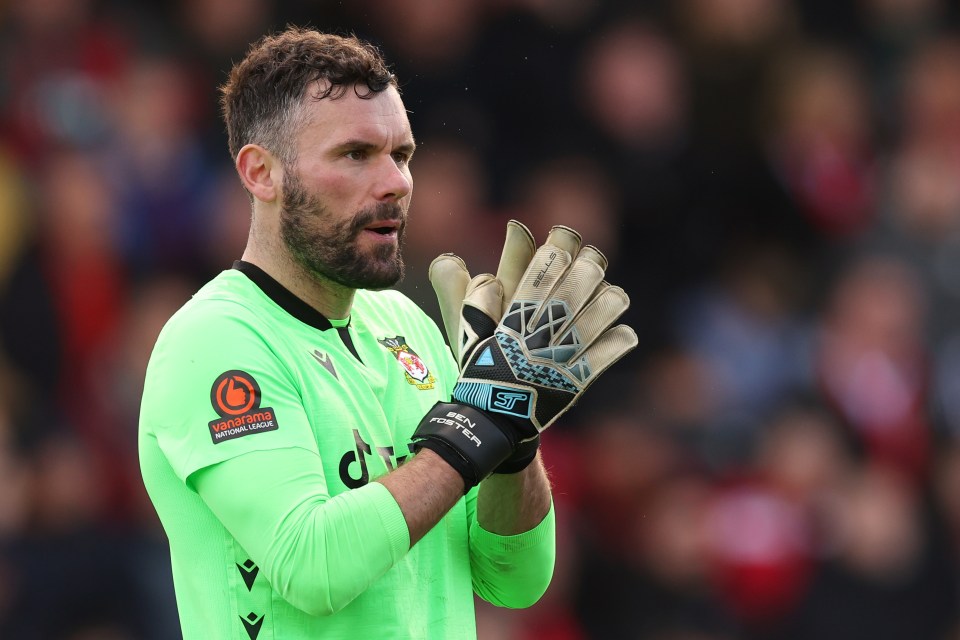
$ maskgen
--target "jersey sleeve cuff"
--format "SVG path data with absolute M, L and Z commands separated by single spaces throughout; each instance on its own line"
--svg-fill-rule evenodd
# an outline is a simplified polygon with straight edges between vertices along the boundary
M 395 562 L 410 550 L 410 540 L 409 529 L 398 503 L 386 486 L 378 482 L 371 482 L 365 488 L 371 493 L 384 529 L 388 535 L 391 554 Z
M 471 537 L 474 542 L 493 555 L 510 554 L 527 551 L 546 543 L 553 546 L 555 538 L 555 514 L 552 500 L 550 509 L 538 525 L 528 531 L 513 535 L 502 535 L 487 531 L 478 522 L 474 523 Z
M 526 608 L 537 602 L 549 586 L 555 565 L 556 552 L 555 543 L 555 516 L 553 503 L 542 521 L 531 530 L 515 535 L 498 535 L 483 529 L 475 519 L 471 525 L 470 540 L 474 592 L 481 598 L 497 606 L 513 608 Z

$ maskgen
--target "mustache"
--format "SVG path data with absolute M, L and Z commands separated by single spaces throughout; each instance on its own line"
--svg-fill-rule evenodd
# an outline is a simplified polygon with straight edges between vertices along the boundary
M 352 235 L 357 235 L 365 228 L 373 223 L 382 222 L 390 222 L 399 221 L 399 233 L 403 231 L 406 225 L 407 215 L 401 206 L 395 202 L 388 202 L 377 204 L 359 211 L 350 222 L 349 230 Z

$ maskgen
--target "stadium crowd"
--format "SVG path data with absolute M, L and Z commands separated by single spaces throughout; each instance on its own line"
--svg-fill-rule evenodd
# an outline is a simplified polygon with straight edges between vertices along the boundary
M 440 320 L 425 270 L 434 255 L 453 250 L 476 272 L 495 269 L 506 219 L 522 219 L 542 240 L 551 224 L 569 224 L 610 256 L 612 279 L 632 296 L 628 317 L 642 343 L 544 437 L 544 457 L 555 485 L 559 543 L 556 576 L 545 597 L 528 611 L 506 611 L 478 603 L 480 638 L 509 640 L 956 640 L 960 632 L 960 8 L 948 0 L 245 0 L 21 0 L 0 7 L 0 637 L 22 640 L 164 640 L 179 637 L 165 539 L 140 482 L 135 439 L 143 372 L 159 327 L 198 285 L 240 256 L 250 212 L 226 149 L 215 89 L 252 40 L 289 22 L 358 35 L 376 42 L 395 65 L 418 144 L 414 196 L 406 242 L 407 278 L 398 287 Z

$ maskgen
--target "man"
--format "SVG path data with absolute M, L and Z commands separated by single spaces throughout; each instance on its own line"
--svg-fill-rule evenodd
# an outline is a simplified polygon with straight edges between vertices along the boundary
M 503 263 L 513 275 L 479 277 L 455 289 L 448 284 L 466 279 L 466 271 L 452 256 L 438 262 L 438 290 L 463 374 L 435 325 L 401 293 L 384 290 L 402 277 L 401 243 L 412 191 L 410 164 L 415 145 L 396 81 L 374 48 L 358 40 L 292 28 L 257 42 L 232 71 L 221 92 L 230 150 L 253 211 L 248 243 L 240 261 L 207 284 L 166 324 L 148 365 L 140 422 L 140 456 L 144 482 L 169 538 L 178 606 L 184 638 L 475 638 L 473 593 L 503 607 L 527 607 L 548 587 L 554 560 L 554 519 L 549 483 L 536 450 L 540 432 L 579 394 L 537 405 L 537 397 L 560 398 L 552 391 L 512 377 L 498 381 L 466 374 L 483 348 L 482 365 L 505 358 L 493 340 L 512 340 L 499 325 L 506 297 L 500 282 L 512 289 L 534 267 L 532 243 L 519 225 L 512 225 Z M 564 276 L 567 263 L 580 253 L 576 233 L 560 228 L 529 278 L 540 286 Z M 489 391 L 499 384 L 492 402 L 450 402 L 452 389 Z M 526 376 L 552 375 L 553 360 L 545 356 L 532 365 L 517 351 Z M 584 249 L 586 268 L 602 275 L 601 254 Z M 630 331 L 616 357 L 605 356 L 600 371 L 630 348 Z M 599 281 L 588 297 L 613 301 Z

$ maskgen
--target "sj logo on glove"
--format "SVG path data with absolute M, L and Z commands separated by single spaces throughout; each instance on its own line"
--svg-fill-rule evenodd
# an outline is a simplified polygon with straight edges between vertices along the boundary
M 493 390 L 491 407 L 496 410 L 513 415 L 525 417 L 529 417 L 530 397 L 530 393 L 526 392 L 519 392 L 511 390 L 505 390 L 494 387 Z
M 533 402 L 533 396 L 530 391 L 492 384 L 460 382 L 455 388 L 453 394 L 454 399 L 488 411 L 492 411 L 514 417 L 526 419 L 530 418 Z

